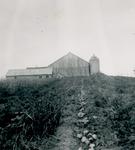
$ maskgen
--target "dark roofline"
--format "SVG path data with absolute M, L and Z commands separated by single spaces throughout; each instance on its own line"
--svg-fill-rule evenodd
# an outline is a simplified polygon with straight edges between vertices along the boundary
M 50 67 L 28 67 L 25 69 L 43 69 L 48 68 Z
M 70 52 L 71 54 L 77 57 L 83 61 L 84 61 L 89 64 L 90 63 L 80 57 Z
M 48 66 L 48 67 L 57 62 L 61 59 L 68 55 L 69 53 L 61 57 L 49 65 Z
M 48 66 L 48 67 L 52 65 L 60 60 L 66 56 L 70 54 L 75 56 L 76 57 L 77 57 L 83 61 L 84 61 L 89 64 L 87 61 L 76 55 L 71 52 L 68 52 L 68 53 L 55 61 L 49 65 Z

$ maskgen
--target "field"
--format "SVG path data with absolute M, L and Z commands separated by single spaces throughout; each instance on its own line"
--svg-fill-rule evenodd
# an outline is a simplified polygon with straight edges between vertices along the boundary
M 77 138 L 77 134 L 83 132 L 86 128 L 91 134 L 98 136 L 94 142 L 95 146 L 95 150 L 107 149 L 114 150 L 118 149 L 127 150 L 135 149 L 135 78 L 121 77 L 113 77 L 99 74 L 89 77 L 82 77 L 57 79 L 26 81 L 9 81 L 5 80 L 0 82 L 0 149 L 5 150 L 69 150 L 67 149 L 76 150 L 81 146 L 84 150 L 89 148 Z M 84 102 L 83 111 L 88 120 L 86 124 L 81 124 L 78 115 L 81 108 Z

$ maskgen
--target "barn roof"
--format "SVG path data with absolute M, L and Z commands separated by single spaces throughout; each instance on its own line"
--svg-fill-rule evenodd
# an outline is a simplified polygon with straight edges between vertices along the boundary
M 49 65 L 50 66 L 51 66 L 59 61 L 65 57 L 67 57 L 70 56 L 68 57 L 72 56 L 76 57 L 86 63 L 89 64 L 87 61 L 76 55 L 71 52 L 69 52 L 69 53 L 58 59 Z
M 49 68 L 43 68 L 29 69 L 19 69 L 9 70 L 6 75 L 7 77 L 12 76 L 24 76 L 39 75 L 47 75 L 52 74 L 52 68 L 48 67 Z

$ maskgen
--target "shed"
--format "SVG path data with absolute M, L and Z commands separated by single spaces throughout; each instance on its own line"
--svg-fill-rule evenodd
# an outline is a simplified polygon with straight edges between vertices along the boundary
M 6 77 L 10 79 L 14 79 L 21 78 L 21 79 L 23 78 L 27 79 L 26 78 L 36 79 L 41 78 L 48 78 L 52 77 L 52 69 L 51 67 L 47 67 L 41 68 L 36 67 L 36 68 L 19 69 L 13 69 L 8 71 L 6 75 Z

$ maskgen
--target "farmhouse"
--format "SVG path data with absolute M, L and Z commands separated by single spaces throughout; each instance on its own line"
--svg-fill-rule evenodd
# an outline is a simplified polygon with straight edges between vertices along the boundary
M 10 79 L 25 78 L 43 78 L 60 77 L 64 77 L 81 76 L 90 76 L 91 74 L 95 74 L 99 72 L 100 72 L 100 65 L 99 60 L 96 56 L 92 56 L 89 62 L 86 61 L 70 52 L 69 53 L 51 64 L 47 67 L 29 67 L 25 69 L 23 69 L 9 70 L 6 75 L 6 77 Z

